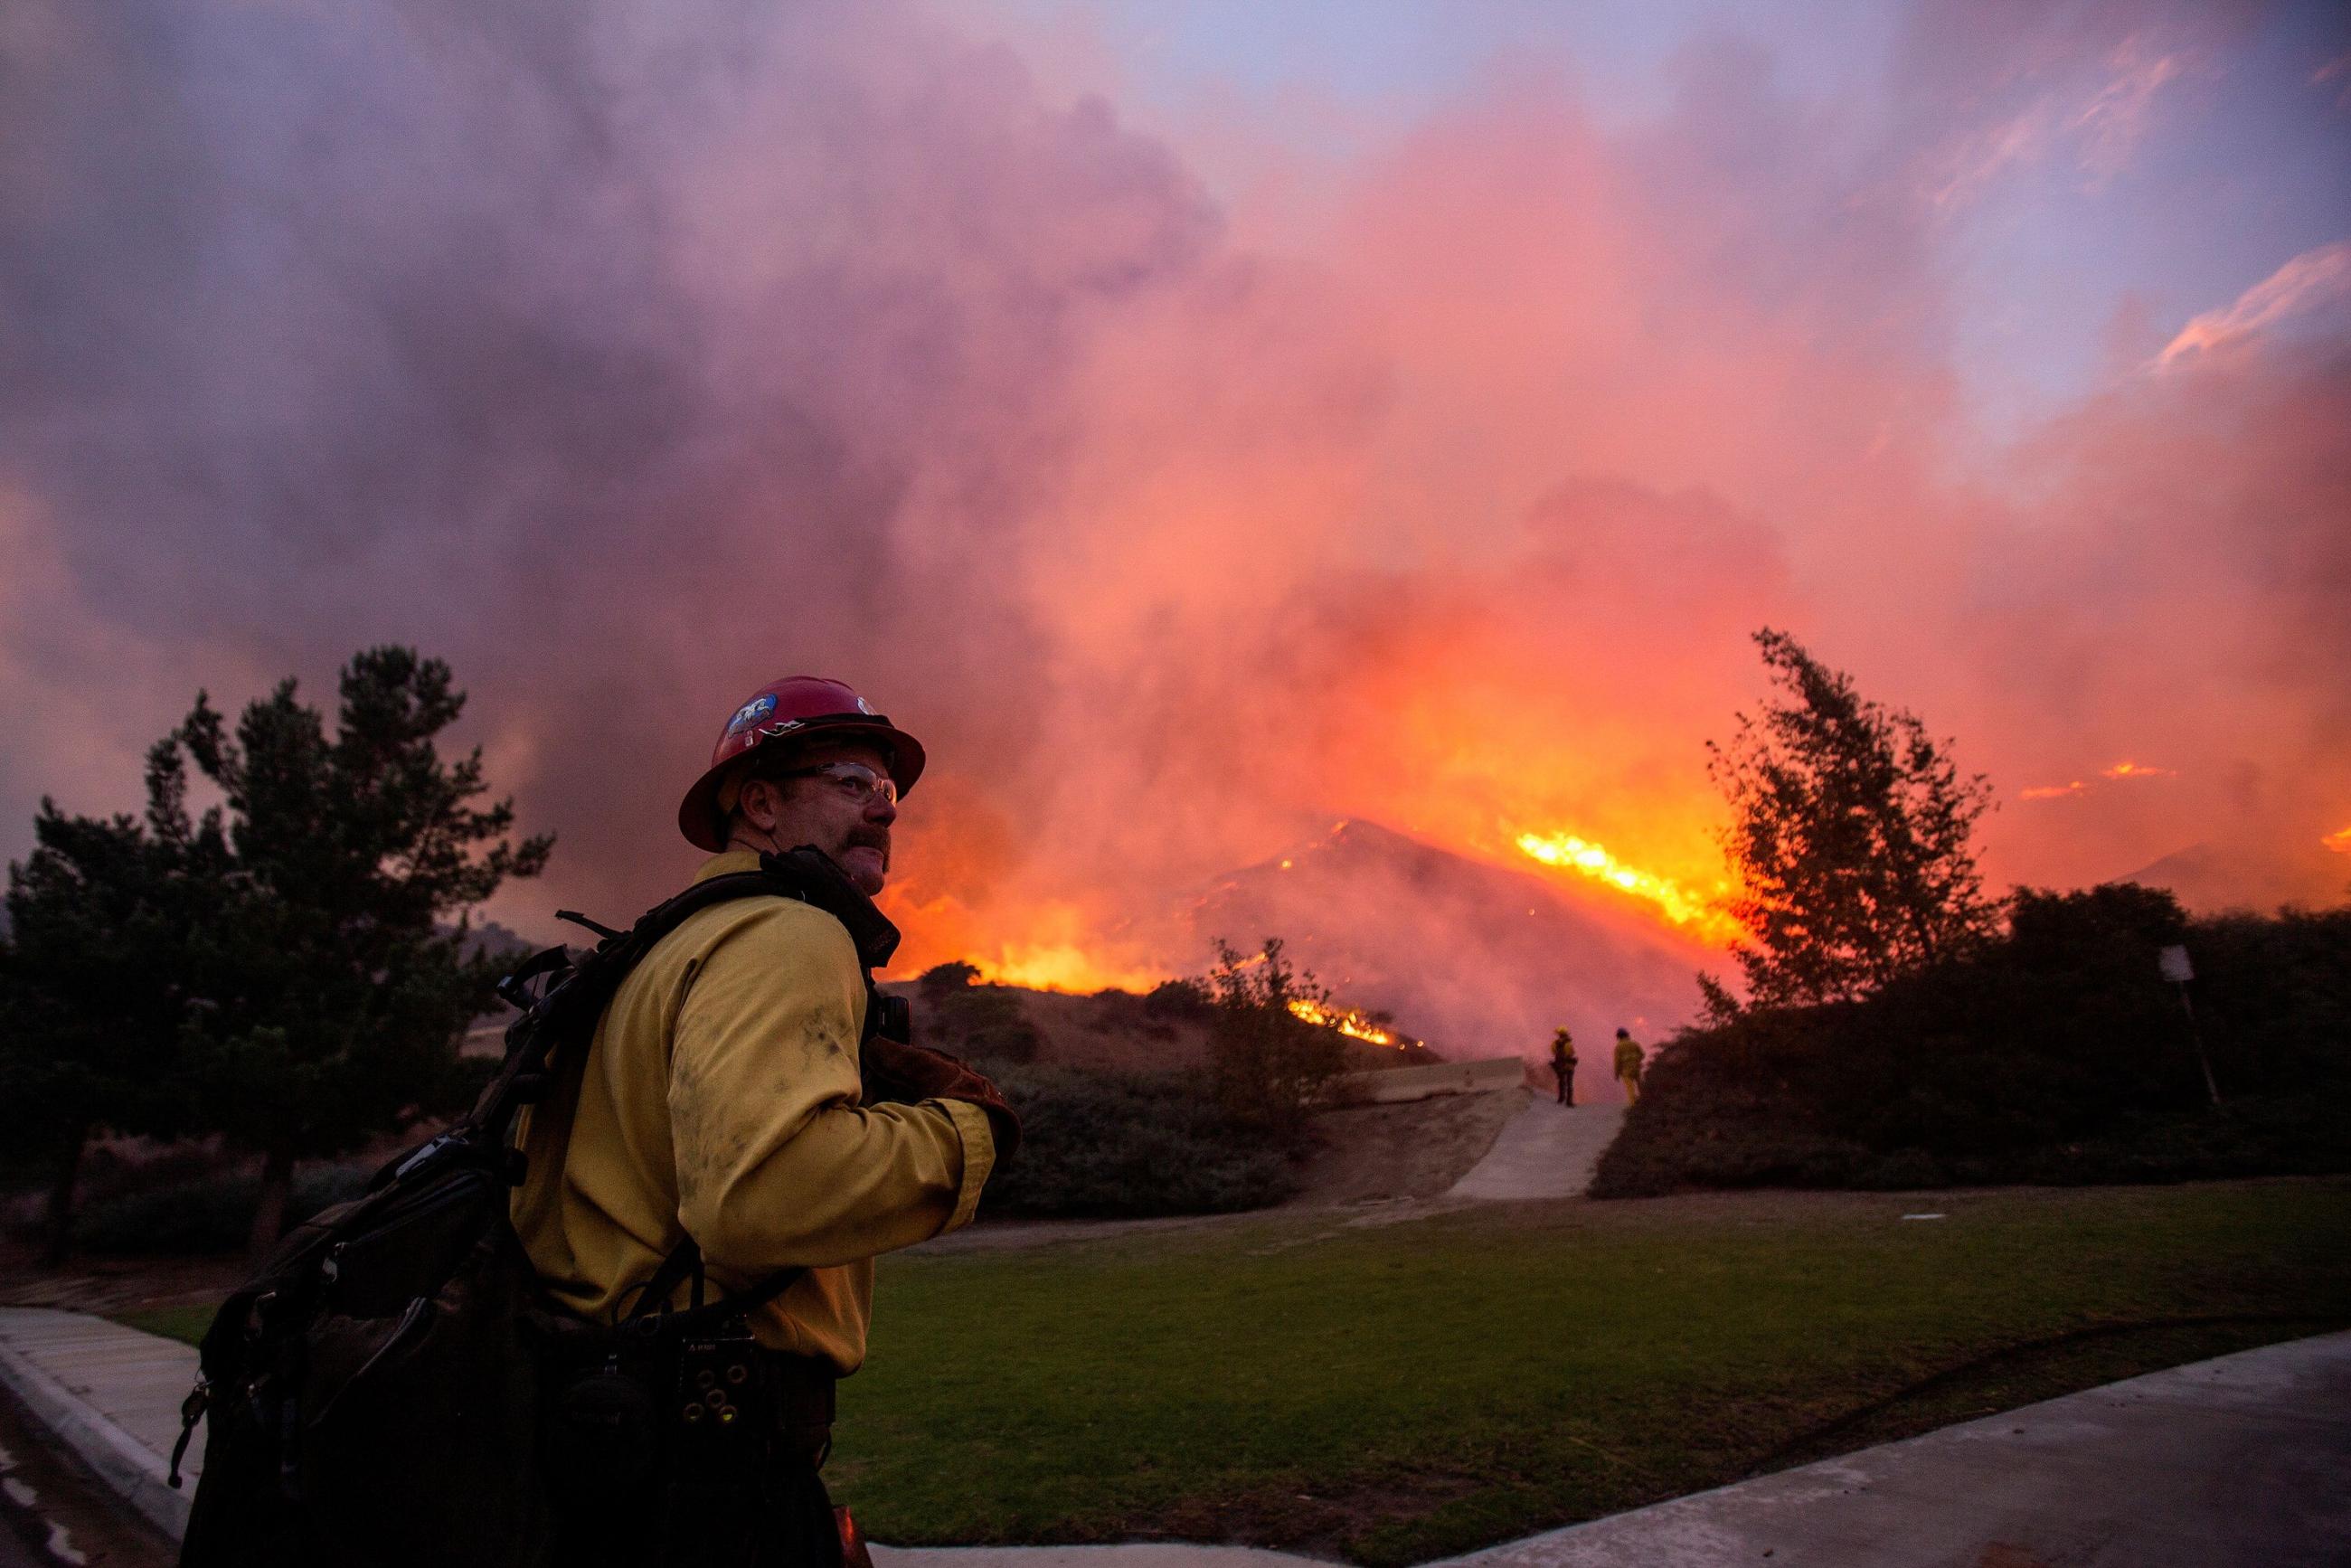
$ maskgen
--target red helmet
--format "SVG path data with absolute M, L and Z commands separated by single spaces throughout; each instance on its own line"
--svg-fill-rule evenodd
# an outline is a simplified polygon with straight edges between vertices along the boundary
M 723 852 L 726 842 L 725 817 L 718 800 L 722 781 L 739 759 L 758 748 L 792 745 L 812 738 L 872 738 L 888 755 L 890 773 L 902 796 L 910 791 L 925 768 L 925 753 L 920 743 L 872 709 L 854 690 L 841 682 L 811 676 L 792 676 L 762 686 L 734 713 L 718 739 L 709 767 L 687 792 L 679 809 L 678 824 L 687 840 L 705 851 Z

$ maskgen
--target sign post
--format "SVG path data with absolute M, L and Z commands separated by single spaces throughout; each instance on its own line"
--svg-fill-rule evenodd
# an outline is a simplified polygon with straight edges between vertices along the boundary
M 2188 988 L 2194 976 L 2189 954 L 2184 946 L 2173 945 L 2160 948 L 2158 956 L 2159 974 L 2177 987 L 2183 1011 L 2187 1018 L 2189 1034 L 2210 1100 L 2216 1109 L 2222 1103 L 2193 1010 Z

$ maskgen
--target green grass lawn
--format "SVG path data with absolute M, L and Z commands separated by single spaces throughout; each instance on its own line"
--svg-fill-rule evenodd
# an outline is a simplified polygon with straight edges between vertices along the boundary
M 1024 1251 L 897 1257 L 882 1263 L 870 1364 L 842 1387 L 839 1450 L 827 1476 L 874 1539 L 899 1543 L 1062 1542 L 1162 1535 L 1302 1547 L 1377 1565 L 1416 1562 L 1733 1480 L 1757 1467 L 1863 1445 L 2165 1365 L 2351 1323 L 2351 1182 L 2287 1182 L 1943 1195 L 1765 1194 L 1489 1208 L 1370 1229 L 1292 1216 Z M 2281 1321 L 2149 1328 L 2001 1354 L 2080 1330 L 2235 1314 Z M 1973 1370 L 1824 1432 L 1930 1375 L 1981 1360 Z
M 110 1314 L 114 1320 L 133 1328 L 194 1345 L 200 1343 L 217 1309 L 211 1305 L 120 1311 Z
M 1284 1545 L 1382 1565 L 1417 1562 L 1733 1480 L 1752 1470 L 1847 1449 L 2166 1365 L 2351 1323 L 2351 1180 L 2318 1179 L 2155 1187 L 1878 1195 L 1757 1193 L 1621 1203 L 1501 1206 L 1368 1228 L 1292 1213 L 1019 1250 L 906 1255 L 882 1263 L 870 1365 L 841 1386 L 840 1445 L 827 1479 L 875 1539 L 896 1543 L 1046 1542 L 1160 1536 Z M 125 1320 L 193 1339 L 209 1314 L 193 1310 Z

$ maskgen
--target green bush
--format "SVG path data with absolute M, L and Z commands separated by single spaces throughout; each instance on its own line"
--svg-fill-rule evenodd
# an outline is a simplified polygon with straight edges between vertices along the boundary
M 1284 942 L 1269 936 L 1256 954 L 1245 955 L 1219 938 L 1211 945 L 1218 961 L 1201 983 L 1214 1004 L 1208 1021 L 1210 1081 L 1229 1118 L 1256 1126 L 1282 1148 L 1301 1153 L 1308 1144 L 1311 1113 L 1329 1102 L 1334 1085 L 1350 1066 L 1349 1040 L 1335 1029 L 1304 1021 L 1301 1008 L 1326 1017 L 1336 1010 L 1332 996 L 1311 973 L 1299 971 L 1284 956 Z
M 1721 1024 L 1682 1032 L 1653 1062 L 1641 1099 L 1594 1176 L 1595 1197 L 1646 1196 L 1684 1188 L 1776 1186 L 1893 1188 L 1974 1183 L 2139 1181 L 2351 1168 L 2351 909 L 2188 921 L 2168 894 L 2125 884 L 2065 894 L 2020 893 L 2006 936 L 1973 956 L 1894 981 L 1864 1000 L 1806 1008 L 1751 1009 Z M 2186 945 L 2196 968 L 2196 1019 L 2228 1106 L 2215 1113 L 2207 1098 L 2188 1017 L 2156 967 L 2156 951 L 2175 942 Z
M 1018 992 L 1007 987 L 967 984 L 941 990 L 926 990 L 919 1024 L 925 1042 L 967 1058 L 1021 1063 L 1034 1061 L 1042 1045 L 1042 1035 L 1027 1014 Z M 932 970 L 923 978 L 925 987 L 940 970 Z M 942 969 L 965 968 L 968 966 L 941 966 Z
M 924 971 L 917 980 L 918 993 L 926 1003 L 935 1003 L 952 997 L 976 983 L 979 977 L 979 970 L 970 963 L 958 960 L 940 964 Z
M 215 1254 L 240 1251 L 247 1243 L 259 1195 L 258 1176 L 250 1170 L 222 1173 L 113 1196 L 87 1205 L 76 1218 L 76 1249 L 90 1254 L 125 1256 Z M 377 1166 L 372 1164 L 317 1166 L 297 1175 L 286 1217 L 289 1226 L 359 1194 Z
M 1200 1020 L 1209 1017 L 1214 1005 L 1206 987 L 1198 980 L 1178 977 L 1158 983 L 1144 998 L 1144 1009 L 1153 1017 L 1165 1019 Z
M 1227 1115 L 1192 1074 L 1116 1072 L 990 1063 L 989 1071 L 1022 1118 L 1024 1138 L 1019 1155 L 987 1187 L 986 1211 L 1002 1216 L 1113 1218 L 1232 1212 L 1265 1207 L 1290 1195 L 1297 1184 L 1291 1163 L 1259 1133 Z

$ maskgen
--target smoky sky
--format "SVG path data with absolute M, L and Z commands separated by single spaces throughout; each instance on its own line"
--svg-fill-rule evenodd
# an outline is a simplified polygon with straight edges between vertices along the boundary
M 1157 906 L 1338 815 L 1357 814 L 1475 857 L 1503 858 L 1515 831 L 1576 831 L 1702 883 L 1717 818 L 1700 745 L 1761 690 L 1749 632 L 1782 624 L 1885 698 L 1917 709 L 2003 792 L 1990 840 L 1996 880 L 2095 881 L 2199 841 L 2334 876 L 2318 835 L 2351 823 L 2351 375 L 2340 192 L 2259 277 L 2195 302 L 2202 332 L 2126 301 L 2097 390 L 2007 443 L 1974 431 L 1957 388 L 1967 215 L 2025 179 L 2093 204 L 2226 147 L 2254 7 L 1921 5 L 1896 31 L 1876 111 L 1806 97 L 1775 72 L 1769 40 L 1702 29 L 1674 61 L 1663 107 L 1630 128 L 1596 122 L 1565 63 L 1500 67 L 1364 156 L 1276 241 L 1212 195 L 1174 140 L 1133 130 L 1109 98 L 1055 91 L 1013 46 L 897 5 L 18 2 L 0 22 L 0 543 L 11 565 L 0 665 L 10 733 L 0 783 L 14 852 L 40 793 L 86 811 L 134 804 L 137 753 L 204 686 L 231 705 L 294 673 L 319 700 L 353 648 L 399 640 L 447 658 L 474 698 L 465 727 L 529 826 L 561 835 L 549 883 L 500 901 L 513 924 L 562 901 L 625 915 L 684 873 L 674 804 L 743 695 L 783 673 L 838 674 L 925 737 L 935 762 L 902 829 L 895 909 L 924 961 L 1033 939 L 1113 949 Z M 2291 67 L 2325 115 L 2325 26 Z M 2020 795 L 2080 779 L 2079 800 Z M 2162 771 L 2103 779 L 2126 757 Z
M 193 657 L 173 700 L 185 702 L 213 651 L 318 678 L 363 638 L 410 639 L 453 660 L 491 727 L 524 738 L 532 815 L 560 823 L 573 868 L 625 855 L 743 688 L 787 669 L 842 670 L 877 695 L 918 691 L 931 729 L 1019 754 L 1034 720 L 1005 695 L 1045 678 L 1005 557 L 1064 439 L 1051 413 L 1080 321 L 1196 267 L 1216 219 L 1174 161 L 1096 111 L 1047 116 L 1027 101 L 1016 62 L 846 8 L 524 6 L 35 6 L 16 16 L 5 112 L 7 468 L 83 612 Z

